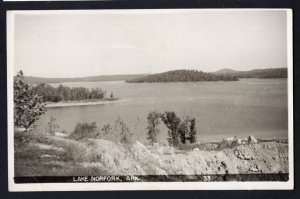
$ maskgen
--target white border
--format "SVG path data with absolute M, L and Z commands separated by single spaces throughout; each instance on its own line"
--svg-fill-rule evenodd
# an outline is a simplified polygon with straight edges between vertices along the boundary
M 200 9 L 172 9 L 144 10 L 140 9 L 138 10 L 59 10 L 51 11 L 47 10 L 43 11 L 7 11 L 7 84 L 8 124 L 8 183 L 9 191 L 90 191 L 99 190 L 103 191 L 116 190 L 270 190 L 274 189 L 279 190 L 292 190 L 294 187 L 294 164 L 293 141 L 293 67 L 292 24 L 292 9 Z M 14 18 L 15 14 L 71 14 L 82 14 L 86 13 L 93 14 L 103 13 L 108 14 L 121 13 L 136 14 L 141 12 L 150 14 L 157 13 L 184 12 L 227 11 L 231 12 L 238 11 L 254 11 L 252 10 L 271 11 L 287 11 L 287 37 L 288 73 L 288 131 L 289 153 L 289 182 L 133 182 L 111 183 L 65 183 L 15 184 L 13 180 L 14 174 L 14 165 L 13 114 L 13 73 L 14 61 L 13 57 L 14 39 Z

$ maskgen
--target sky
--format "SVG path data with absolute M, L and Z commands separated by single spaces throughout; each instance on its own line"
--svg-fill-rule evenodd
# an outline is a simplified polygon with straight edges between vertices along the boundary
M 80 77 L 98 75 L 158 73 L 178 69 L 194 69 L 209 72 L 225 68 L 230 68 L 236 70 L 249 70 L 253 69 L 287 67 L 287 11 L 278 10 L 274 11 L 266 10 L 201 10 L 193 9 L 191 10 L 117 10 L 79 11 L 75 12 L 69 11 L 45 11 L 35 12 L 29 11 L 15 12 L 13 23 L 14 31 L 13 48 L 14 72 L 22 70 L 26 76 L 49 77 Z

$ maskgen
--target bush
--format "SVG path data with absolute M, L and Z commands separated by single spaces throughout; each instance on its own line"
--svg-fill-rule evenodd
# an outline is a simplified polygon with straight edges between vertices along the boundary
M 59 125 L 57 124 L 56 123 L 56 119 L 52 116 L 51 116 L 49 121 L 47 125 L 47 134 L 52 135 L 54 135 L 57 130 L 59 129 Z
M 106 124 L 105 126 L 104 124 L 101 130 L 101 136 L 99 137 L 110 140 L 114 140 L 113 137 L 114 133 L 112 128 L 110 124 Z
M 79 140 L 87 138 L 97 138 L 98 134 L 99 135 L 97 127 L 96 122 L 92 122 L 91 124 L 87 123 L 78 123 L 76 126 L 74 131 L 70 134 L 70 138 L 77 140 Z

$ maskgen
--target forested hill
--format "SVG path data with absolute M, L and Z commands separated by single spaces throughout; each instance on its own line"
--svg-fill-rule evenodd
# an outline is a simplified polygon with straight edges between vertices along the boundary
M 233 76 L 240 78 L 287 78 L 287 68 L 271 68 L 267 69 L 256 69 L 248 71 L 236 71 L 229 69 L 224 69 L 217 71 L 211 74 L 216 74 L 220 75 L 220 74 L 224 75 L 228 75 Z
M 238 78 L 233 76 L 223 75 L 218 75 L 207 73 L 201 72 L 203 71 L 191 70 L 172 70 L 174 71 L 169 71 L 167 72 L 149 75 L 136 78 L 128 80 L 125 82 L 132 83 L 144 83 L 165 82 L 189 82 L 208 81 L 238 81 Z
M 124 81 L 126 80 L 135 78 L 145 76 L 144 74 L 138 74 L 134 75 L 107 75 L 93 76 L 74 78 L 46 78 L 40 77 L 24 76 L 24 79 L 26 83 L 38 84 L 43 83 L 53 83 L 72 82 L 87 82 L 106 81 Z

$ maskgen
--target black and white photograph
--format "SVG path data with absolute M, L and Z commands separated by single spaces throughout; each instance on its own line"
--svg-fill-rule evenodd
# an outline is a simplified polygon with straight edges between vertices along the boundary
M 7 12 L 7 55 L 8 151 L 9 191 L 122 190 L 186 190 L 197 189 L 206 190 L 229 189 L 293 189 L 294 182 L 293 165 L 293 74 L 292 51 L 292 11 L 288 9 L 118 9 L 112 10 L 32 10 Z

